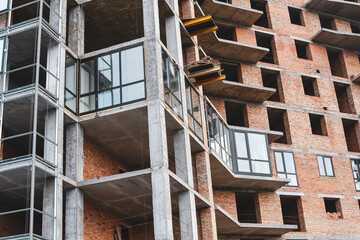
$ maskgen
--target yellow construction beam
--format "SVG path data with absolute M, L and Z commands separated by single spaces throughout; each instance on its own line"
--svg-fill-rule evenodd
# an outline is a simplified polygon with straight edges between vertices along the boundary
M 196 25 L 206 22 L 211 21 L 211 16 L 209 15 L 207 16 L 201 17 L 194 19 L 184 22 L 184 26 L 186 27 L 190 27 Z
M 213 26 L 213 27 L 202 29 L 197 31 L 191 32 L 190 33 L 191 36 L 195 36 L 211 32 L 215 31 L 219 28 L 217 26 Z
M 226 79 L 226 75 L 220 75 L 222 76 L 211 77 L 213 78 L 205 79 L 200 81 L 194 82 L 194 85 L 197 87 L 201 86 L 215 83 L 219 81 L 225 80 Z

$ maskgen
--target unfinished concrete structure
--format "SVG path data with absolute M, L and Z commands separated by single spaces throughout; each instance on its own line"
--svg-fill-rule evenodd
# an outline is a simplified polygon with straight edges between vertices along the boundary
M 360 238 L 360 134 L 359 125 L 360 99 L 360 27 L 360 1 L 322 0 L 74 0 L 0 0 L 1 139 L 0 170 L 0 239 L 122 239 L 303 239 L 354 240 Z M 221 66 L 226 80 L 206 82 L 201 73 L 196 76 L 188 69 L 206 56 L 212 57 L 213 63 Z M 219 29 L 215 32 L 190 31 L 188 20 L 200 18 L 209 14 Z

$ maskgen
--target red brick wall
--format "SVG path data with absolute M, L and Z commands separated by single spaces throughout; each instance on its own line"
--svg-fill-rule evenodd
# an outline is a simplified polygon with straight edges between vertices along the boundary
M 122 163 L 103 150 L 89 139 L 84 137 L 84 180 L 92 179 L 95 178 L 99 178 L 112 175 L 119 174 L 119 166 L 124 169 L 127 169 Z

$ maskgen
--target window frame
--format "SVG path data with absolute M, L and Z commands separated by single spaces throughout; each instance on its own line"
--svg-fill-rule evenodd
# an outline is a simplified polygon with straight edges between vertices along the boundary
M 78 103 L 78 107 L 77 112 L 79 116 L 94 113 L 96 112 L 114 108 L 121 106 L 125 106 L 134 103 L 146 100 L 147 98 L 147 93 L 146 88 L 147 90 L 146 76 L 145 59 L 144 42 L 125 47 L 112 51 L 108 52 L 92 57 L 84 59 L 79 59 L 78 64 L 78 100 L 77 98 Z M 99 90 L 98 75 L 98 59 L 104 56 L 113 54 L 115 53 L 119 53 L 119 66 L 120 82 L 119 86 L 114 87 L 104 90 Z M 143 62 L 143 66 L 144 78 L 140 80 L 129 83 L 123 84 L 122 75 L 121 77 L 122 70 L 122 66 L 121 53 L 124 51 L 142 46 Z M 81 94 L 81 80 L 82 76 L 81 71 L 82 67 L 80 66 L 84 63 L 94 60 L 94 91 L 88 92 Z M 111 105 L 107 107 L 99 108 L 98 99 L 99 94 L 107 91 L 111 91 L 120 88 L 120 104 Z M 144 97 L 130 101 L 122 101 L 123 95 L 123 88 L 129 86 L 138 84 L 140 83 L 144 83 Z M 95 109 L 90 111 L 80 112 L 80 101 L 82 97 L 87 97 L 95 94 Z
M 351 160 L 350 162 L 351 166 L 350 166 L 351 168 L 354 181 L 355 187 L 356 192 L 360 192 L 360 187 L 358 190 L 356 187 L 356 181 L 359 181 L 360 184 L 360 159 L 349 159 Z M 359 176 L 355 178 L 354 173 L 355 170 L 353 168 L 352 162 L 355 162 L 355 166 L 357 166 L 358 176 L 359 174 Z
M 295 157 L 293 152 L 285 151 L 272 151 L 274 152 L 274 157 L 275 165 L 277 176 L 279 176 L 278 173 L 283 174 L 288 178 L 287 176 L 290 175 L 295 175 L 296 179 L 297 183 L 297 185 L 289 185 L 289 183 L 284 186 L 287 187 L 300 188 L 297 174 L 297 170 L 295 161 Z M 292 158 L 294 165 L 295 170 L 295 174 L 294 173 L 290 173 L 290 174 L 286 172 L 286 166 L 285 162 L 284 153 L 290 153 L 292 154 Z M 281 153 L 282 157 L 282 160 L 281 158 L 284 167 L 284 171 L 279 171 L 278 169 L 278 165 L 276 159 L 276 155 L 275 153 Z
M 271 162 L 270 150 L 267 135 L 266 133 L 257 132 L 253 131 L 245 131 L 232 129 L 231 134 L 232 141 L 231 142 L 231 146 L 233 158 L 233 168 L 234 173 L 239 174 L 247 175 L 262 176 L 273 176 L 273 172 Z M 264 160 L 254 159 L 251 157 L 250 144 L 248 134 L 254 134 L 263 135 L 265 139 L 268 160 Z M 237 155 L 236 144 L 235 133 L 244 133 L 245 135 L 247 158 L 238 157 Z M 269 173 L 260 173 L 254 172 L 252 166 L 252 162 L 267 162 L 269 165 Z M 249 161 L 250 171 L 251 172 L 243 172 L 238 170 L 238 159 L 245 160 Z
M 318 166 L 319 176 L 322 177 L 331 177 L 335 178 L 335 172 L 333 163 L 332 158 L 333 157 L 321 155 L 317 155 L 316 158 Z M 329 158 L 330 160 L 332 170 L 333 174 L 334 175 L 327 175 L 327 171 L 326 170 L 324 158 Z M 325 175 L 322 175 L 320 171 L 320 167 L 318 158 L 321 157 L 322 161 L 324 167 Z
M 186 94 L 190 94 L 187 96 L 186 97 L 188 102 L 187 103 L 187 114 L 191 116 L 192 124 L 188 123 L 189 127 L 190 130 L 203 142 L 204 140 L 203 131 L 201 131 L 201 136 L 198 136 L 198 135 L 195 130 L 194 125 L 195 127 L 195 122 L 202 130 L 203 128 L 202 120 L 201 105 L 201 101 L 200 94 L 198 91 L 192 84 L 189 80 L 189 79 L 185 77 Z M 199 117 L 200 123 L 198 120 L 194 115 L 194 104 L 192 91 L 193 92 L 197 95 L 198 101 L 199 113 Z

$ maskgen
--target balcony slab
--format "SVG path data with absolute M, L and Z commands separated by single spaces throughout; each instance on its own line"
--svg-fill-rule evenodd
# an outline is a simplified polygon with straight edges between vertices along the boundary
M 360 74 L 359 74 L 353 78 L 352 81 L 352 82 L 356 83 L 360 83 Z
M 210 151 L 210 160 L 212 179 L 212 183 L 214 188 L 230 189 L 240 189 L 262 191 L 275 191 L 290 182 L 290 179 L 276 178 L 272 177 L 258 176 L 251 175 L 237 174 L 233 173 L 230 168 L 223 163 L 211 149 Z
M 312 41 L 313 41 L 334 46 L 338 47 L 352 50 L 356 51 L 360 51 L 360 34 L 351 33 L 347 32 L 341 32 L 323 28 L 312 37 Z
M 228 126 L 232 129 L 244 131 L 249 131 L 253 132 L 266 133 L 268 138 L 268 142 L 269 144 L 275 141 L 284 135 L 283 132 L 271 130 L 257 129 L 244 127 L 232 126 Z
M 321 12 L 327 13 L 333 15 L 355 20 L 360 21 L 360 3 L 350 2 L 351 1 L 337 0 L 311 0 L 306 3 L 305 8 Z
M 205 14 L 209 14 L 213 17 L 215 21 L 219 21 L 228 23 L 236 25 L 241 25 L 249 27 L 251 26 L 262 16 L 263 12 L 258 10 L 253 9 L 235 5 L 214 0 L 205 0 L 201 6 Z
M 241 223 L 236 220 L 232 216 L 219 206 L 215 204 L 215 210 L 217 226 L 217 230 L 218 234 L 223 236 L 240 235 L 248 236 L 251 235 L 264 236 L 262 235 L 269 236 L 280 236 L 293 230 L 297 230 L 297 225 L 277 224 L 248 223 Z
M 199 44 L 204 50 L 208 55 L 214 58 L 218 58 L 222 60 L 226 60 L 238 62 L 245 62 L 254 64 L 261 60 L 269 51 L 269 49 L 252 45 L 242 43 L 234 41 L 222 39 L 218 38 L 215 33 L 209 33 L 198 36 Z
M 251 85 L 238 82 L 223 80 L 224 81 L 217 82 L 213 84 L 204 85 L 203 90 L 204 94 L 211 97 L 217 97 L 245 101 L 260 103 L 264 102 L 266 100 L 274 94 L 276 93 L 276 89 L 265 87 Z

